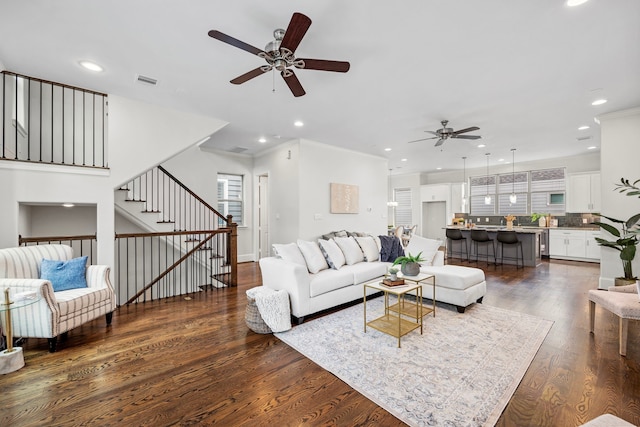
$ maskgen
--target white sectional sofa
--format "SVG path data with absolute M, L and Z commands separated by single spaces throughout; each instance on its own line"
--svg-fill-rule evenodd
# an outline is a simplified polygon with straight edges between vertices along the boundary
M 305 316 L 362 298 L 364 293 L 363 284 L 381 279 L 392 263 L 380 261 L 380 245 L 379 238 L 368 236 L 349 236 L 311 242 L 299 240 L 295 243 L 273 245 L 276 256 L 259 259 L 263 286 L 276 290 L 286 290 L 289 294 L 291 305 L 291 313 L 301 323 Z M 420 252 L 425 260 L 421 265 L 421 271 L 436 275 L 436 300 L 458 306 L 460 313 L 470 304 L 481 301 L 486 291 L 486 284 L 483 271 L 476 268 L 444 265 L 444 253 L 438 250 L 441 242 L 414 235 L 404 252 L 414 255 Z M 424 298 L 433 298 L 431 285 L 423 287 Z

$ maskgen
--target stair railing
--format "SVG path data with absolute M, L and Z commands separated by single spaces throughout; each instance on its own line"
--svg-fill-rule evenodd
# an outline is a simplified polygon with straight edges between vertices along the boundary
M 100 168 L 107 168 L 107 112 L 108 102 L 106 94 L 18 74 L 2 70 L 0 86 L 1 111 L 0 160 L 5 160 Z
M 209 265 L 206 260 L 200 262 L 204 265 L 208 265 L 215 279 L 219 277 L 224 285 L 237 286 L 237 227 L 231 215 L 224 216 L 180 181 L 162 166 L 157 166 L 134 178 L 119 188 L 118 191 L 126 191 L 126 201 L 139 202 L 144 203 L 143 212 L 158 214 L 157 223 L 171 223 L 174 231 L 167 233 L 142 233 L 138 235 L 130 235 L 116 234 L 117 239 L 131 238 L 138 239 L 153 236 L 162 236 L 173 245 L 184 248 L 181 253 L 185 256 L 191 252 L 192 245 L 207 248 L 202 242 L 211 240 L 216 234 L 215 243 L 211 249 L 213 259 L 217 260 L 215 266 Z M 152 280 L 146 285 L 142 295 L 146 292 L 147 288 L 157 286 Z M 181 240 L 176 241 L 174 236 L 180 236 Z M 140 301 L 140 295 L 133 300 Z M 142 239 L 137 243 L 144 243 Z

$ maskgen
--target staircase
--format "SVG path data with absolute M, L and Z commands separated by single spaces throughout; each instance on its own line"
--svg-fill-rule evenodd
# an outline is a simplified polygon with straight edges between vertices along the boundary
M 183 280 L 198 281 L 198 287 L 203 290 L 233 286 L 237 283 L 236 261 L 235 248 L 236 227 L 231 217 L 225 217 L 208 204 L 161 166 L 157 166 L 141 174 L 114 191 L 116 211 L 147 232 L 136 234 L 116 234 L 116 239 L 137 239 L 135 253 L 139 253 L 138 244 L 149 247 L 149 251 L 156 251 L 170 261 L 165 263 L 166 271 L 160 272 L 161 268 L 153 268 L 155 259 L 148 256 L 143 249 L 142 257 L 146 264 L 152 264 L 150 274 L 140 273 L 140 268 L 127 268 L 127 283 L 131 279 L 132 271 L 135 278 L 135 294 L 128 290 L 124 294 L 128 295 L 127 303 L 144 301 L 189 292 L 180 290 Z M 160 282 L 165 280 L 171 271 L 183 266 L 187 263 L 192 271 L 184 278 L 172 279 L 175 290 L 165 291 L 157 291 L 154 297 L 152 289 L 164 286 Z M 124 258 L 128 262 L 130 257 L 118 255 L 118 259 Z M 155 250 L 153 240 L 148 242 L 144 238 L 156 239 Z M 140 281 L 147 283 L 143 286 L 139 285 Z M 127 242 L 127 253 L 131 248 Z M 147 276 L 155 277 L 150 281 Z

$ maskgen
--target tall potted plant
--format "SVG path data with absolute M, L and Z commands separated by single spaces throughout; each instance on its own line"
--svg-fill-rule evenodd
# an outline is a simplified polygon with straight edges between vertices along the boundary
M 640 214 L 636 214 L 625 221 L 609 217 L 602 215 L 598 215 L 611 222 L 620 225 L 620 230 L 613 225 L 599 221 L 592 222 L 596 225 L 605 230 L 616 238 L 616 240 L 608 240 L 601 238 L 595 238 L 599 245 L 612 248 L 620 252 L 619 256 L 622 262 L 624 277 L 619 277 L 615 279 L 617 285 L 625 285 L 634 283 L 637 279 L 633 274 L 632 267 L 632 262 L 636 254 L 636 247 L 638 243 L 636 223 L 640 220 Z
M 640 232 L 638 225 L 638 221 L 640 221 L 640 214 L 637 214 L 624 221 L 600 215 L 603 218 L 621 226 L 620 230 L 613 225 L 597 221 L 593 223 L 617 238 L 616 240 L 607 240 L 600 238 L 595 238 L 599 245 L 609 247 L 619 251 L 621 260 L 623 265 L 624 278 L 616 278 L 616 285 L 630 284 L 637 280 L 632 271 L 632 262 L 636 254 L 636 247 L 639 243 L 637 236 Z M 617 184 L 615 189 L 628 196 L 635 196 L 640 197 L 640 188 L 637 186 L 640 180 L 630 183 L 629 179 L 621 178 L 621 182 Z

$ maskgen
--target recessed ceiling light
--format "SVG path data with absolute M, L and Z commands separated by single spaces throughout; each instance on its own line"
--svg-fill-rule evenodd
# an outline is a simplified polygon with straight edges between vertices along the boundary
M 304 126 L 304 123 L 303 122 L 298 120 L 299 121 L 294 122 L 294 124 L 296 127 L 300 127 Z
M 76 206 L 72 203 L 63 203 L 62 206 L 68 208 L 69 208 Z
M 437 167 L 436 170 L 440 170 L 443 168 L 441 167 Z
M 501 158 L 497 160 L 500 162 L 504 162 L 504 158 Z
M 585 125 L 583 126 L 581 126 L 577 129 L 580 130 L 585 130 L 590 128 L 589 126 Z
M 586 149 L 591 150 L 598 148 L 595 146 L 591 146 Z
M 596 106 L 604 104 L 607 102 L 607 99 L 600 99 L 593 101 L 591 105 L 594 106 Z
M 257 140 L 261 143 L 265 143 L 267 142 L 266 138 L 262 137 Z
M 385 148 L 384 151 L 388 152 L 392 150 L 391 148 Z
M 572 7 L 580 5 L 584 3 L 589 0 L 567 0 L 566 5 L 570 7 Z
M 476 147 L 479 148 L 483 148 L 487 146 L 484 144 L 480 144 Z
M 93 62 L 85 60 L 79 62 L 80 65 L 84 68 L 91 71 L 97 72 L 101 72 L 103 71 L 103 67 Z
M 409 159 L 404 158 L 400 160 L 403 162 L 405 162 Z

